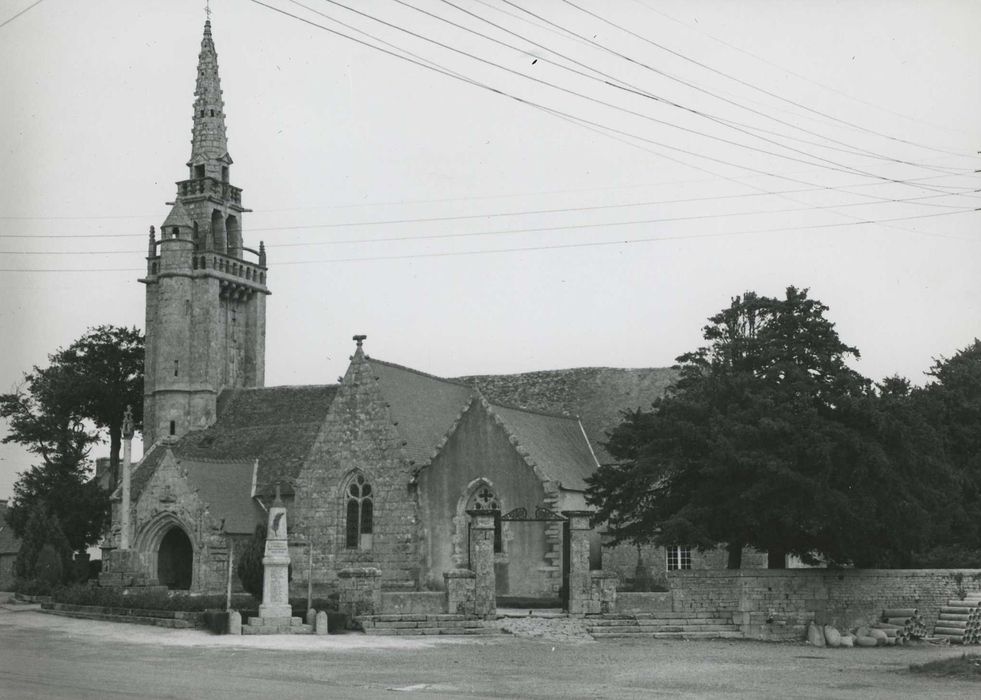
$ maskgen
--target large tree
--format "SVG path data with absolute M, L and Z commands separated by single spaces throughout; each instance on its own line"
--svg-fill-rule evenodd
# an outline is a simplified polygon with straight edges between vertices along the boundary
M 122 435 L 122 421 L 127 406 L 131 406 L 135 429 L 142 430 L 143 401 L 144 335 L 137 329 L 104 325 L 90 329 L 69 346 L 52 356 L 52 367 L 57 365 L 72 375 L 74 383 L 70 398 L 78 407 L 80 413 L 108 436 L 110 445 L 110 466 L 114 479 L 118 473 Z
M 122 419 L 126 405 L 132 405 L 136 421 L 142 416 L 142 383 L 143 337 L 136 329 L 102 326 L 90 330 L 69 346 L 49 356 L 49 366 L 32 368 L 17 391 L 0 396 L 0 416 L 8 420 L 8 430 L 2 442 L 22 444 L 42 461 L 22 474 L 14 486 L 14 498 L 7 518 L 18 536 L 25 530 L 32 507 L 41 506 L 60 523 L 74 549 L 83 549 L 98 540 L 108 513 L 108 498 L 91 478 L 87 457 L 91 446 L 108 433 L 113 476 L 119 461 Z
M 880 414 L 875 387 L 846 364 L 859 351 L 841 341 L 821 302 L 808 297 L 808 291 L 790 287 L 783 298 L 762 297 L 751 292 L 736 298 L 702 329 L 707 345 L 679 357 L 680 378 L 670 393 L 656 402 L 650 411 L 631 412 L 610 436 L 607 446 L 619 463 L 602 467 L 589 482 L 588 499 L 610 523 L 615 541 L 650 542 L 666 545 L 685 543 L 704 549 L 724 544 L 729 550 L 729 566 L 738 569 L 742 548 L 747 545 L 770 552 L 771 566 L 781 566 L 787 553 L 812 561 L 817 555 L 831 562 L 870 564 L 893 550 L 907 551 L 909 543 L 891 533 L 896 520 L 914 527 L 925 518 L 903 474 L 895 474 L 890 456 L 876 436 L 891 423 Z M 885 482 L 889 498 L 880 497 Z
M 936 536 L 936 544 L 947 553 L 940 552 L 935 564 L 958 565 L 957 559 L 967 557 L 961 564 L 977 565 L 981 558 L 981 339 L 975 341 L 949 358 L 938 358 L 928 373 L 932 380 L 926 386 L 911 393 L 912 407 L 919 419 L 936 433 L 938 445 L 934 451 L 944 461 L 954 481 L 946 486 L 942 507 L 936 512 L 944 518 L 937 524 L 946 528 Z

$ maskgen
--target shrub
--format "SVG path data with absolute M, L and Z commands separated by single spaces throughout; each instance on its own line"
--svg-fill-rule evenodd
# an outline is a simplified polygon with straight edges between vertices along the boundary
M 60 568 L 56 582 L 60 582 L 66 571 L 70 570 L 72 551 L 56 517 L 50 515 L 43 506 L 37 505 L 32 508 L 23 533 L 22 543 L 15 562 L 15 573 L 18 578 L 29 580 L 38 578 L 37 565 L 41 552 L 49 546 L 60 560 Z M 46 576 L 50 576 L 52 565 L 49 554 L 45 561 L 46 569 Z
M 38 554 L 34 566 L 34 572 L 37 579 L 46 583 L 49 587 L 53 587 L 60 583 L 64 576 L 64 569 L 59 554 L 51 544 L 44 544 Z
M 30 579 L 20 578 L 15 580 L 14 588 L 15 592 L 25 595 L 36 596 L 46 596 L 52 594 L 52 587 L 49 583 L 35 579 Z
M 257 600 L 262 600 L 263 576 L 263 568 L 262 561 L 264 553 L 267 530 L 265 525 L 260 524 L 256 526 L 255 532 L 242 553 L 237 564 L 236 571 L 244 589 Z

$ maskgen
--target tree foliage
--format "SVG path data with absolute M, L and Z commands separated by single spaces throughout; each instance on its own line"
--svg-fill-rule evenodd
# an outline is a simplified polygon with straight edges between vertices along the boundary
M 57 518 L 42 505 L 36 505 L 31 508 L 21 535 L 21 546 L 14 564 L 15 575 L 21 580 L 32 580 L 43 576 L 48 584 L 62 582 L 65 572 L 70 571 L 72 556 L 72 548 Z
M 256 528 L 254 534 L 240 554 L 236 571 L 245 591 L 249 593 L 258 600 L 262 600 L 263 582 L 264 573 L 262 561 L 264 554 L 267 529 L 264 524 L 258 524 Z
M 109 514 L 109 496 L 91 476 L 86 468 L 86 462 L 76 465 L 58 464 L 32 467 L 21 473 L 14 485 L 14 495 L 7 515 L 8 521 L 16 534 L 22 538 L 35 509 L 41 508 L 52 515 L 64 530 L 71 550 L 82 551 L 99 540 L 108 522 Z
M 122 417 L 127 405 L 132 405 L 137 426 L 142 419 L 143 337 L 138 330 L 102 325 L 89 330 L 75 342 L 49 356 L 49 364 L 46 368 L 34 367 L 16 392 L 0 395 L 0 416 L 8 421 L 8 430 L 2 442 L 22 444 L 42 461 L 22 474 L 14 487 L 14 497 L 8 516 L 11 527 L 22 537 L 33 507 L 41 505 L 55 517 L 67 531 L 72 549 L 83 549 L 98 540 L 108 515 L 108 498 L 90 478 L 87 456 L 91 447 L 105 435 L 109 437 L 112 475 L 116 474 L 120 451 Z
M 671 392 L 654 403 L 652 410 L 630 412 L 608 438 L 607 448 L 620 463 L 601 467 L 589 482 L 588 499 L 611 524 L 615 541 L 648 542 L 665 545 L 684 543 L 703 549 L 727 545 L 732 566 L 739 566 L 739 553 L 745 544 L 771 553 L 771 561 L 781 562 L 788 552 L 806 560 L 870 565 L 904 563 L 928 541 L 934 528 L 932 509 L 941 497 L 949 473 L 933 451 L 936 433 L 908 403 L 909 387 L 890 379 L 878 388 L 847 365 L 860 354 L 843 342 L 826 316 L 827 307 L 791 286 L 783 298 L 762 297 L 750 292 L 735 298 L 702 329 L 706 345 L 679 357 L 680 378 Z M 928 490 L 921 489 L 925 471 L 936 479 Z

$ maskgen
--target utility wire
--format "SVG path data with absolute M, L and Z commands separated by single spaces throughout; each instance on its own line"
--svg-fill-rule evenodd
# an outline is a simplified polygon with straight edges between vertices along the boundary
M 759 169 L 687 150 L 614 128 L 543 105 L 467 77 L 407 57 L 379 47 L 266 3 L 261 0 L 250 1 L 280 14 L 321 29 L 335 35 L 425 68 L 460 80 L 469 84 L 553 115 L 573 121 L 581 125 L 587 125 L 658 146 L 747 171 L 804 185 L 818 186 L 814 183 Z M 294 0 L 289 0 L 294 4 L 334 21 L 333 17 L 308 7 Z M 889 201 L 879 197 L 868 196 L 872 199 L 879 201 Z M 686 164 L 687 166 L 712 173 L 702 168 Z
M 686 61 L 757 91 L 810 112 L 858 130 L 886 139 L 918 147 L 924 149 L 962 157 L 973 157 L 960 153 L 922 144 L 879 132 L 820 111 L 798 102 L 789 99 L 724 72 L 654 41 L 580 6 L 570 0 L 560 0 L 566 4 L 606 24 Z M 531 15 L 542 21 L 551 22 L 517 5 L 510 0 L 502 0 L 507 4 Z M 586 38 L 571 31 L 580 38 Z
M 931 122 L 906 114 L 891 110 L 883 106 L 854 96 L 832 86 L 796 72 L 786 67 L 778 64 L 760 55 L 728 42 L 712 34 L 697 26 L 654 8 L 640 0 L 631 0 L 636 4 L 650 12 L 702 34 L 719 44 L 739 53 L 743 54 L 799 79 L 828 91 L 839 95 L 858 103 L 921 125 L 954 133 L 969 135 L 965 131 L 948 126 Z
M 527 247 L 443 252 L 366 257 L 284 261 L 276 263 L 276 267 L 296 265 L 381 261 L 428 258 L 454 257 L 581 248 L 601 247 L 682 240 L 803 231 L 845 227 L 859 225 L 870 225 L 956 215 L 981 211 L 981 209 L 966 209 L 961 211 L 927 214 L 886 219 L 876 219 L 785 227 L 699 234 L 690 234 L 609 241 L 598 241 L 564 244 L 557 244 Z M 1 268 L 0 272 L 145 272 L 145 268 Z
M 794 194 L 822 191 L 827 188 L 819 187 L 776 191 L 769 191 L 624 203 L 573 207 L 444 216 L 313 224 L 266 227 L 249 227 L 246 232 L 255 232 L 342 228 L 456 221 L 521 216 L 613 210 L 649 206 L 655 206 Z M 0 238 L 19 239 L 57 239 L 122 238 L 146 237 L 146 233 L 103 234 L 20 234 L 0 233 Z M 827 205 L 809 205 L 799 208 L 730 214 L 705 215 L 705 218 L 752 214 L 762 214 L 834 209 L 838 207 L 873 206 L 883 204 L 875 201 L 864 201 Z M 943 195 L 929 195 L 901 200 L 889 200 L 885 202 L 919 203 L 923 200 L 949 196 Z M 854 187 L 880 187 L 881 183 L 867 183 L 855 184 Z M 962 210 L 955 205 L 938 205 L 944 208 Z
M 657 95 L 645 90 L 634 84 L 602 71 L 492 21 L 449 0 L 440 1 L 465 14 L 532 45 L 597 74 L 600 78 L 542 57 L 543 61 L 562 69 L 611 87 L 644 97 L 709 120 L 774 145 L 816 158 L 821 157 L 748 132 L 755 131 L 817 147 L 869 158 L 891 162 L 943 173 L 962 174 L 974 171 L 966 168 L 951 169 L 904 160 L 858 147 L 775 117 L 771 114 L 752 108 L 703 88 L 688 81 L 652 67 L 647 67 L 662 76 L 736 107 L 780 124 L 838 145 L 834 146 L 801 138 L 713 115 Z M 403 0 L 393 0 L 400 4 L 455 27 L 523 54 L 528 53 L 520 48 L 413 5 Z
M 425 241 L 426 240 L 459 239 L 490 236 L 516 235 L 530 233 L 544 233 L 571 230 L 581 230 L 649 224 L 656 224 L 731 218 L 747 216 L 762 216 L 854 206 L 867 206 L 872 203 L 861 203 L 817 207 L 789 208 L 776 210 L 707 214 L 607 222 L 597 222 L 482 231 L 398 236 L 369 239 L 350 239 L 277 243 L 270 243 L 267 248 L 272 249 L 342 245 L 367 245 L 380 243 Z M 138 254 L 143 251 L 127 250 L 83 250 L 81 251 L 0 251 L 0 255 L 107 255 L 122 254 L 129 255 Z M 960 208 L 949 213 L 963 213 L 974 210 Z M 958 237 L 963 240 L 971 240 Z
M 469 78 L 379 47 L 365 41 L 361 40 L 258 0 L 250 1 L 278 13 L 327 32 L 427 69 L 453 78 L 534 108 L 568 121 L 572 121 L 582 127 L 597 131 L 607 137 L 616 139 L 611 133 L 689 154 L 703 159 L 721 163 L 767 176 L 812 186 L 815 184 L 774 173 L 770 173 L 745 166 L 738 166 L 723 160 L 687 151 L 640 136 L 610 127 L 533 102 Z M 730 181 L 738 182 L 734 178 L 716 173 L 702 167 L 689 164 L 672 157 L 661 154 L 665 158 Z M 841 212 L 835 212 L 837 215 L 854 220 L 860 219 Z M 902 227 L 890 226 L 898 230 L 910 232 Z M 631 142 L 632 147 L 645 148 Z M 754 189 L 766 191 L 749 185 L 745 185 Z
M 863 175 L 867 177 L 897 184 L 907 184 L 902 180 L 886 177 L 879 174 L 859 169 L 806 153 L 782 144 L 775 145 L 814 158 L 820 162 L 815 162 L 753 146 L 666 121 L 559 85 L 549 81 L 531 76 L 410 30 L 356 9 L 335 0 L 323 0 L 323 1 L 383 25 L 445 49 L 534 82 L 582 99 L 655 123 L 740 148 L 770 156 L 834 171 Z M 296 0 L 287 0 L 293 4 L 329 19 L 333 18 Z M 909 184 L 908 186 L 935 192 L 940 191 L 919 185 Z M 763 138 L 756 135 L 750 135 L 759 138 Z
M 44 0 L 37 0 L 33 3 L 1 23 L 0 24 L 0 29 L 6 26 L 33 8 L 40 4 Z

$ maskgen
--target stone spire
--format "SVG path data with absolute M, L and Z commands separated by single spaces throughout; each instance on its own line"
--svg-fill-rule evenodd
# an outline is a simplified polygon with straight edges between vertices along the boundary
M 191 177 L 207 176 L 227 181 L 227 169 L 223 178 L 221 167 L 227 167 L 232 161 L 228 154 L 222 95 L 218 67 L 217 56 L 211 32 L 211 24 L 210 19 L 205 22 L 199 57 L 195 94 L 192 136 L 192 152 L 188 164 L 191 168 Z

